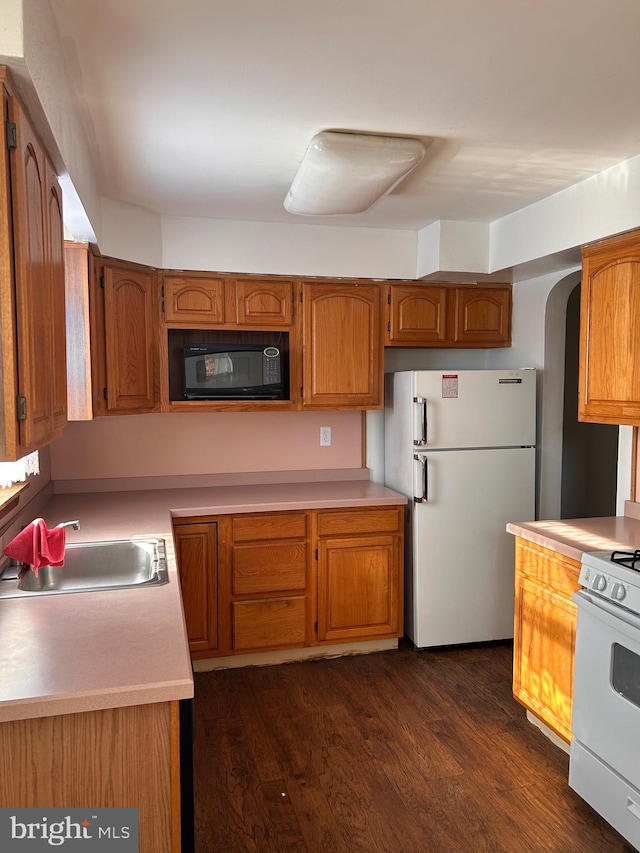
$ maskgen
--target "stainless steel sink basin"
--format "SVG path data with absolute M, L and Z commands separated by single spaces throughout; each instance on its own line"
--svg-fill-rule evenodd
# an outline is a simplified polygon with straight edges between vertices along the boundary
M 0 581 L 0 598 L 24 596 L 43 595 L 124 588 L 136 588 L 160 585 L 168 582 L 168 573 L 166 563 L 165 541 L 161 539 L 144 539 L 114 540 L 101 542 L 70 544 L 66 546 L 64 567 L 40 566 L 37 576 L 30 570 L 19 579 L 15 571 L 5 571 Z

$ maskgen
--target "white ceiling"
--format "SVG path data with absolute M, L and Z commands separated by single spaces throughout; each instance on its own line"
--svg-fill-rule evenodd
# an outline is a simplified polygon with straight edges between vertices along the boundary
M 526 206 L 640 152 L 640 3 L 635 0 L 324 0 L 104 0 L 50 0 L 93 151 L 103 195 L 164 214 L 248 220 L 417 229 L 439 219 L 488 222 Z M 364 214 L 335 217 L 298 217 L 284 211 L 283 200 L 312 135 L 323 129 L 341 129 L 433 139 L 423 162 L 388 196 Z

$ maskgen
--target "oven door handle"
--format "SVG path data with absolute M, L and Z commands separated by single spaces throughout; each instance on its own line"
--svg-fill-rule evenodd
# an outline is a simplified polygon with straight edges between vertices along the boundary
M 637 642 L 640 629 L 640 617 L 623 607 L 612 603 L 605 599 L 591 594 L 585 590 L 581 589 L 573 594 L 572 598 L 578 609 L 582 608 L 593 616 L 599 619 L 613 629 L 622 632 Z

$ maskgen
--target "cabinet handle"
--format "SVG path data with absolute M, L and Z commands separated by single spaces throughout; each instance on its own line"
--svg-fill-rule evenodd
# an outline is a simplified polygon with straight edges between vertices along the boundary
M 413 402 L 420 407 L 419 412 L 419 424 L 418 433 L 420 434 L 420 438 L 416 439 L 414 438 L 413 444 L 418 447 L 427 445 L 427 400 L 423 397 L 418 396 L 413 398 Z
M 413 502 L 420 503 L 428 502 L 428 478 L 427 457 L 423 454 L 414 454 L 413 458 L 422 465 L 422 474 L 421 478 L 422 482 L 421 495 L 417 496 L 414 494 Z

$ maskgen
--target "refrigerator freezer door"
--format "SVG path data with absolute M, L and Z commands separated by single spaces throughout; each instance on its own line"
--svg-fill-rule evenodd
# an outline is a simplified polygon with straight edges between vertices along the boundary
M 468 370 L 464 371 L 414 371 L 411 397 L 420 399 L 419 403 L 412 402 L 412 416 L 415 443 L 426 433 L 426 449 L 452 448 L 526 446 L 535 444 L 536 403 L 536 370 Z M 426 409 L 426 425 L 420 422 Z M 420 446 L 414 443 L 414 449 Z
M 426 468 L 426 502 L 413 502 L 411 512 L 412 535 L 408 543 L 412 553 L 407 561 L 406 632 L 417 647 L 424 647 L 505 639 L 513 636 L 514 568 L 514 541 L 505 529 L 507 522 L 525 521 L 534 518 L 535 472 L 535 450 L 531 448 L 498 449 L 427 452 L 423 454 Z M 424 484 L 422 463 L 414 462 L 416 474 L 415 495 L 422 492 Z

